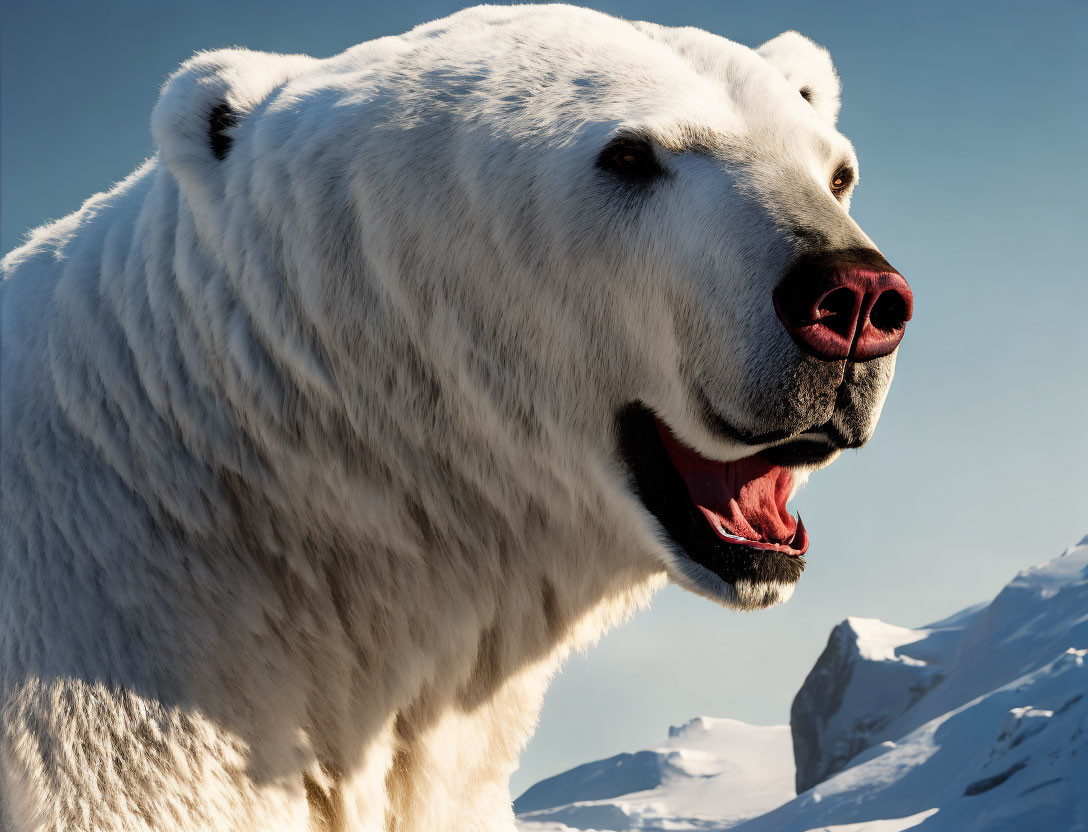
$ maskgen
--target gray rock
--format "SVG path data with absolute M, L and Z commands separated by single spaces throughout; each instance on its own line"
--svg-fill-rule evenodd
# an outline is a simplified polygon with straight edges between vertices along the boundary
M 825 648 L 792 703 L 791 723 L 796 767 L 795 783 L 799 794 L 841 770 L 861 752 L 885 740 L 896 739 L 886 729 L 944 679 L 945 657 L 955 649 L 964 627 L 956 625 L 926 630 L 910 630 L 870 619 L 848 619 L 835 627 Z

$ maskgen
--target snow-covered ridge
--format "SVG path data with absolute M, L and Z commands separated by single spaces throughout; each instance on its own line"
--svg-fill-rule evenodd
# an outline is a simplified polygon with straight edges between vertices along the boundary
M 702 718 L 672 731 L 668 742 L 642 759 L 655 761 L 656 780 L 640 791 L 621 794 L 622 777 L 608 797 L 568 800 L 621 758 L 589 764 L 539 784 L 528 792 L 552 804 L 521 815 L 525 830 L 743 830 L 747 832 L 898 832 L 905 829 L 1088 832 L 1088 542 L 1088 537 L 1059 558 L 1018 574 L 995 599 L 915 631 L 870 619 L 849 618 L 833 630 L 827 646 L 796 697 L 791 716 L 800 794 L 794 798 L 781 779 L 792 767 L 783 764 L 784 728 L 755 728 L 731 721 Z
M 884 737 L 890 724 L 945 678 L 944 655 L 962 632 L 962 627 L 909 630 L 874 619 L 848 618 L 833 630 L 827 646 L 795 698 L 790 714 L 796 764 L 796 787 L 800 793 L 843 768 L 849 760 Z
M 793 796 L 793 767 L 789 726 L 756 727 L 735 720 L 698 717 L 679 727 L 670 728 L 668 739 L 655 749 L 626 754 L 583 765 L 532 786 L 514 803 L 524 830 L 535 832 L 570 829 L 629 830 L 718 830 L 767 811 Z

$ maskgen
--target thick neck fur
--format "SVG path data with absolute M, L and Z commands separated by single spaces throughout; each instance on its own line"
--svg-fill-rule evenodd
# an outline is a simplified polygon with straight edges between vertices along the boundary
M 58 675 L 123 687 L 169 706 L 194 707 L 246 742 L 256 770 L 292 743 L 301 766 L 313 757 L 337 773 L 360 769 L 370 743 L 394 724 L 399 744 L 426 731 L 449 707 L 469 712 L 491 700 L 505 683 L 537 665 L 549 669 L 578 639 L 642 600 L 660 568 L 649 554 L 637 557 L 642 521 L 622 502 L 618 475 L 599 454 L 608 436 L 568 437 L 554 414 L 530 398 L 500 400 L 487 394 L 504 369 L 486 362 L 494 347 L 472 349 L 473 340 L 498 336 L 468 328 L 448 296 L 404 307 L 390 288 L 364 284 L 366 314 L 386 321 L 365 327 L 366 339 L 335 352 L 313 334 L 298 278 L 275 268 L 275 261 L 231 263 L 199 239 L 198 224 L 171 176 L 154 162 L 86 210 L 98 212 L 91 232 L 68 241 L 59 227 L 45 229 L 10 261 L 54 256 L 55 314 L 25 348 L 48 354 L 51 374 L 31 383 L 15 349 L 7 352 L 15 376 L 27 382 L 25 405 L 10 408 L 15 428 L 54 398 L 62 417 L 14 434 L 63 447 L 66 471 L 33 471 L 34 451 L 27 445 L 6 446 L 15 480 L 5 482 L 5 506 L 29 543 L 4 570 L 26 586 L 64 585 L 65 614 L 51 617 L 32 594 L 10 614 L 39 619 L 44 639 L 81 645 L 69 655 L 27 655 L 22 671 L 45 678 Z M 39 545 L 35 525 L 62 522 L 82 527 L 57 544 Z M 445 337 L 444 362 L 424 359 L 420 340 Z M 47 517 L 36 506 L 71 505 L 69 518 Z M 92 236 L 101 236 L 101 260 L 81 255 L 96 248 Z

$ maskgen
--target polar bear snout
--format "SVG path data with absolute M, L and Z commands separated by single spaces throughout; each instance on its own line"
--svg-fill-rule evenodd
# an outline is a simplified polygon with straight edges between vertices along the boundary
M 778 316 L 793 339 L 806 352 L 825 361 L 866 361 L 889 355 L 899 346 L 913 312 L 913 295 L 905 279 L 874 249 L 853 249 L 845 251 L 803 256 L 788 272 L 772 294 Z

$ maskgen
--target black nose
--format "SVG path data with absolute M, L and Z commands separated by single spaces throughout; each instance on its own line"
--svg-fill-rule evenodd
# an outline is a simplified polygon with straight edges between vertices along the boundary
M 888 355 L 900 344 L 913 311 L 913 295 L 905 279 L 874 249 L 852 249 L 843 251 L 804 256 L 794 264 L 772 294 L 777 314 L 796 343 L 805 351 L 823 360 L 834 361 L 847 359 L 865 361 Z

